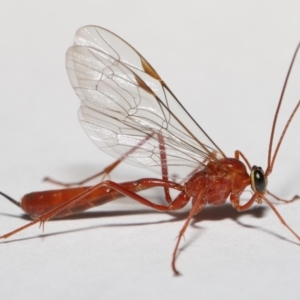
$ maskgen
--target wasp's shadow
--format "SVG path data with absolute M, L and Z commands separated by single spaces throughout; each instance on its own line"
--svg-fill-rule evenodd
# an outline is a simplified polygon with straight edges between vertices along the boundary
M 167 220 L 147 221 L 147 217 L 144 222 L 133 223 L 129 222 L 124 224 L 124 218 L 120 224 L 118 221 L 118 217 L 123 216 L 145 215 L 161 214 L 161 212 L 148 209 L 138 210 L 126 210 L 94 211 L 90 211 L 81 213 L 63 218 L 57 219 L 58 220 L 76 220 L 100 218 L 114 218 L 116 222 L 113 224 L 103 224 L 73 229 L 54 233 L 44 234 L 32 237 L 5 241 L 2 243 L 8 243 L 16 241 L 31 239 L 42 237 L 44 238 L 55 235 L 70 233 L 106 227 L 115 227 L 138 226 L 144 226 L 154 224 L 159 224 L 182 221 L 186 220 L 189 211 L 187 210 L 179 212 L 164 212 L 172 218 Z M 268 209 L 267 207 L 261 206 L 256 207 L 243 212 L 238 212 L 229 204 L 225 204 L 219 207 L 209 206 L 205 207 L 199 214 L 194 217 L 190 225 L 199 229 L 198 223 L 208 221 L 220 221 L 230 219 L 238 223 L 239 225 L 250 228 L 258 228 L 254 226 L 243 224 L 239 219 L 244 216 L 251 216 L 257 218 L 262 218 Z M 24 214 L 20 216 L 5 214 L 1 214 L 8 216 L 21 218 L 25 220 L 31 220 L 28 216 Z M 51 221 L 55 223 L 55 219 Z

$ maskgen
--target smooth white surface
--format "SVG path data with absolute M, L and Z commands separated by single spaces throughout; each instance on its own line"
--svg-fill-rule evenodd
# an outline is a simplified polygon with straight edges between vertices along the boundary
M 171 1 L 68 1 L 58 4 L 54 1 L 7 1 L 1 5 L 0 30 L 1 43 L 0 54 L 0 136 L 1 140 L 0 175 L 1 191 L 19 199 L 22 195 L 31 191 L 53 188 L 51 184 L 41 183 L 43 176 L 50 175 L 58 179 L 69 181 L 83 178 L 99 170 L 112 160 L 93 145 L 81 129 L 76 116 L 79 102 L 69 84 L 64 66 L 66 49 L 71 45 L 75 32 L 80 26 L 91 24 L 105 27 L 121 36 L 145 56 L 187 108 L 225 153 L 232 156 L 235 149 L 242 150 L 252 164 L 266 166 L 268 140 L 274 111 L 292 54 L 300 38 L 299 1 L 187 1 L 175 3 Z M 170 266 L 171 256 L 177 235 L 184 221 L 185 213 L 175 215 L 152 212 L 126 199 L 99 208 L 95 218 L 90 214 L 78 219 L 48 222 L 43 236 L 37 225 L 0 244 L 0 299 L 83 299 L 184 299 L 251 299 L 255 298 L 296 299 L 299 295 L 300 248 L 296 240 L 280 223 L 272 211 L 263 205 L 240 215 L 228 206 L 205 209 L 188 229 L 177 263 L 178 269 L 185 275 L 174 279 Z M 269 178 L 270 190 L 283 197 L 290 197 L 299 192 L 300 146 L 299 134 L 300 116 L 298 112 L 279 153 L 273 174 Z M 18 209 L 3 199 L 1 203 L 0 225 L 2 234 L 27 223 Z M 300 203 L 276 206 L 287 222 L 300 234 Z M 112 174 L 114 180 L 121 181 L 153 175 L 144 170 L 125 165 Z M 285 103 L 287 108 L 281 116 L 286 119 L 289 110 L 300 98 L 299 83 L 295 79 Z M 300 67 L 296 69 L 299 79 Z

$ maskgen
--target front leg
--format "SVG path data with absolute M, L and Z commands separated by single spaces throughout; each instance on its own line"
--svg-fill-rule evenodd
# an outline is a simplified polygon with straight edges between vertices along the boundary
M 245 204 L 241 205 L 240 204 L 240 195 L 232 193 L 230 196 L 230 200 L 233 206 L 236 210 L 240 212 L 240 211 L 244 211 L 250 209 L 253 204 L 255 201 L 259 204 L 261 204 L 262 203 L 260 195 L 257 194 L 261 194 L 257 192 L 252 195 L 252 196 Z
M 234 207 L 237 211 L 244 211 L 248 209 L 252 206 L 255 201 L 259 204 L 261 204 L 263 199 L 273 211 L 276 215 L 282 224 L 300 241 L 300 236 L 289 226 L 281 215 L 274 206 L 267 198 L 263 193 L 255 192 L 252 196 L 249 201 L 242 205 L 239 204 L 240 199 L 240 195 L 235 194 L 231 194 L 230 199 L 231 202 Z
M 278 201 L 281 202 L 285 203 L 286 204 L 291 203 L 299 199 L 300 199 L 300 196 L 299 195 L 295 195 L 293 198 L 289 199 L 284 199 L 280 198 L 269 191 L 267 189 L 267 194 L 268 194 Z

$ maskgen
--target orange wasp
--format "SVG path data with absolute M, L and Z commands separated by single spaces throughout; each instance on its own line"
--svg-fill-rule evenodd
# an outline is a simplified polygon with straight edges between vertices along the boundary
M 96 145 L 109 154 L 117 158 L 117 161 L 95 176 L 111 172 L 119 163 L 123 161 L 159 172 L 162 178 L 145 178 L 130 182 L 118 183 L 109 180 L 103 181 L 91 187 L 78 187 L 32 193 L 25 195 L 19 203 L 3 193 L 1 194 L 20 207 L 34 219 L 32 222 L 2 236 L 0 238 L 7 238 L 16 233 L 37 223 L 43 224 L 50 219 L 70 215 L 126 196 L 144 205 L 159 211 L 175 211 L 184 207 L 191 200 L 192 206 L 178 236 L 172 259 L 172 268 L 175 274 L 180 275 L 175 263 L 179 244 L 192 218 L 202 210 L 206 204 L 221 205 L 229 198 L 234 208 L 238 211 L 248 210 L 254 203 L 261 204 L 265 201 L 285 226 L 300 240 L 300 236 L 290 228 L 267 197 L 272 195 L 277 201 L 292 202 L 300 197 L 296 196 L 290 200 L 282 200 L 267 190 L 267 180 L 272 171 L 281 144 L 289 125 L 300 105 L 300 100 L 295 106 L 280 136 L 277 146 L 273 152 L 273 140 L 278 116 L 292 67 L 300 46 L 297 47 L 289 68 L 275 114 L 272 127 L 268 153 L 268 162 L 265 171 L 260 167 L 251 166 L 243 153 L 237 150 L 233 158 L 228 158 L 185 109 L 158 74 L 141 54 L 121 38 L 106 29 L 94 26 L 84 26 L 77 31 L 73 46 L 69 48 L 66 57 L 66 66 L 70 81 L 81 102 L 79 113 L 79 119 L 85 131 Z M 160 205 L 150 201 L 138 194 L 137 192 L 156 187 L 163 187 L 166 204 Z M 253 194 L 245 204 L 240 203 L 241 195 L 249 185 Z M 175 182 L 170 175 L 175 173 L 180 174 L 181 182 Z M 178 191 L 178 195 L 172 200 L 170 189 Z

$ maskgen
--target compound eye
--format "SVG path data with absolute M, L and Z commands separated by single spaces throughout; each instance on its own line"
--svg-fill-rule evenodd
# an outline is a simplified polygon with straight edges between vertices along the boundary
M 265 176 L 264 172 L 261 167 L 253 166 L 252 168 L 250 178 L 251 176 L 251 182 L 252 190 L 255 192 L 263 192 L 266 190 L 267 184 L 267 180 Z

